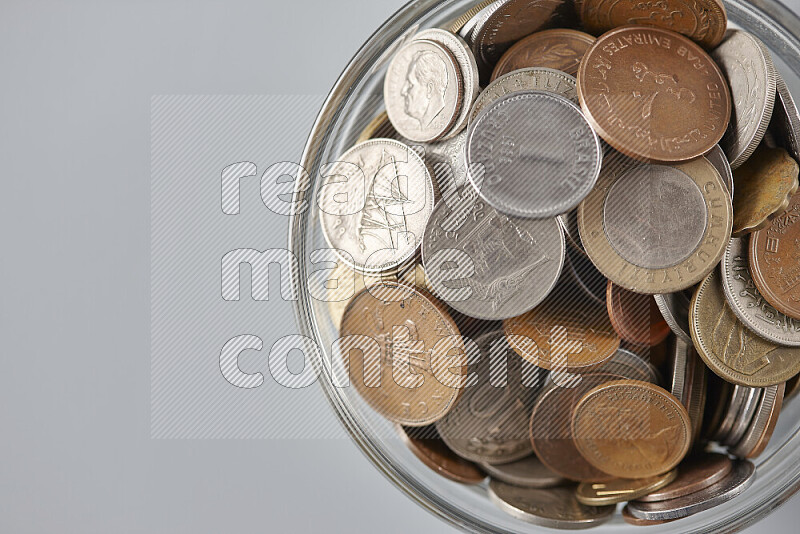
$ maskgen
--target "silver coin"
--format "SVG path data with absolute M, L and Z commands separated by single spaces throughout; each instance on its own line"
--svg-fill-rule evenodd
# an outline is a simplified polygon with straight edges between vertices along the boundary
M 458 193 L 467 183 L 467 168 L 464 156 L 464 149 L 467 135 L 467 131 L 462 131 L 459 135 L 447 140 L 423 145 L 425 161 L 432 172 L 442 197 L 450 197 Z
M 783 346 L 800 347 L 800 320 L 789 317 L 773 308 L 761 295 L 753 282 L 749 266 L 747 238 L 731 238 L 721 262 L 722 281 L 726 300 L 739 320 L 754 333 L 767 340 Z
M 482 470 L 495 479 L 515 486 L 531 488 L 550 488 L 570 483 L 567 479 L 561 477 L 550 470 L 533 454 L 520 460 L 510 463 L 498 465 L 485 463 L 479 464 Z
M 678 498 L 657 502 L 647 502 L 633 501 L 628 504 L 628 509 L 633 516 L 640 519 L 661 521 L 682 518 L 707 510 L 727 502 L 741 494 L 753 483 L 756 473 L 754 464 L 746 460 L 735 462 L 731 472 L 722 480 L 702 490 Z
M 426 224 L 435 203 L 433 183 L 424 161 L 406 145 L 392 139 L 374 139 L 355 145 L 325 170 L 325 180 L 319 195 L 320 216 L 323 233 L 330 247 L 335 249 L 346 264 L 362 272 L 381 272 L 393 270 L 413 257 L 421 241 Z
M 746 386 L 735 385 L 731 393 L 731 400 L 727 407 L 727 410 L 713 439 L 720 443 L 725 443 L 730 435 L 737 418 L 741 412 L 742 407 L 755 388 L 751 388 Z
M 772 134 L 774 144 L 787 150 L 796 160 L 800 160 L 800 142 L 797 141 L 800 134 L 800 115 L 789 90 L 782 76 L 776 70 L 776 86 L 777 92 L 771 121 L 767 132 Z
M 449 132 L 462 112 L 463 84 L 461 70 L 456 59 L 447 47 L 435 41 L 419 39 L 415 39 L 396 53 L 389 65 L 384 82 L 384 99 L 387 113 L 392 124 L 399 134 L 412 141 L 427 142 L 441 138 Z
M 577 252 L 585 256 L 585 251 L 581 242 L 577 218 L 577 210 L 573 210 L 565 214 L 559 215 L 557 218 L 561 224 L 565 234 L 568 244 Z
M 493 5 L 495 2 L 491 2 L 480 10 L 480 11 L 467 21 L 464 25 L 458 32 L 459 36 L 462 37 L 472 48 L 472 32 L 479 21 L 483 20 L 486 14 L 491 10 Z
M 459 36 L 446 30 L 433 28 L 421 31 L 416 35 L 415 39 L 435 41 L 447 48 L 456 60 L 460 69 L 463 86 L 463 95 L 460 112 L 454 124 L 441 139 L 449 139 L 455 137 L 466 127 L 470 117 L 470 110 L 480 91 L 478 69 L 475 58 L 467 43 Z
M 721 443 L 727 446 L 732 447 L 740 442 L 755 416 L 763 393 L 766 388 L 749 388 L 745 399 L 735 419 L 732 427 L 728 435 Z
M 779 410 L 781 405 L 776 403 L 782 403 L 786 386 L 785 382 L 777 385 L 771 386 L 765 388 L 761 397 L 757 412 L 745 434 L 742 438 L 729 452 L 735 456 L 742 458 L 748 457 L 760 443 L 773 417 L 773 410 Z
M 602 365 L 597 371 L 619 375 L 627 379 L 642 381 L 657 384 L 660 382 L 660 374 L 657 369 L 639 355 L 625 349 L 619 348 L 612 358 Z
M 657 306 L 663 317 L 672 331 L 684 342 L 688 344 L 693 344 L 691 337 L 689 328 L 689 310 L 692 294 L 691 290 L 685 290 L 679 292 L 667 294 L 654 295 Z
M 749 33 L 741 30 L 730 30 L 723 41 L 712 53 L 712 57 L 725 75 L 729 83 L 733 107 L 730 125 L 724 137 L 720 142 L 734 170 L 743 164 L 752 154 L 763 138 L 771 118 L 776 92 L 776 72 L 769 53 L 763 43 Z
M 492 480 L 489 485 L 489 497 L 499 508 L 517 518 L 543 527 L 561 529 L 577 529 L 590 528 L 604 523 L 613 516 L 616 506 L 605 506 L 599 507 L 582 505 L 577 499 L 573 487 L 562 487 L 543 489 L 517 487 L 497 480 Z
M 546 298 L 556 285 L 563 267 L 565 251 L 565 240 L 561 226 L 555 219 L 524 219 L 503 215 L 477 198 L 474 203 L 464 202 L 449 206 L 444 201 L 437 204 L 428 222 L 422 243 L 422 256 L 427 275 L 434 292 L 454 309 L 470 317 L 488 320 L 500 320 L 518 316 L 532 309 Z
M 692 424 L 692 432 L 693 440 L 697 438 L 701 430 L 706 398 L 706 367 L 692 345 L 685 343 L 682 339 L 674 337 L 672 347 L 672 379 L 670 391 L 686 408 Z
M 471 120 L 475 120 L 482 110 L 495 101 L 511 93 L 527 90 L 544 91 L 560 95 L 577 104 L 579 103 L 576 86 L 577 82 L 573 76 L 557 70 L 543 67 L 533 67 L 516 70 L 499 77 L 483 90 L 473 104 L 470 115 Z
M 689 346 L 681 339 L 675 338 L 672 345 L 672 379 L 670 391 L 685 407 L 688 395 L 688 381 L 693 377 L 690 373 L 690 369 Z
M 598 178 L 602 158 L 601 147 L 597 136 L 577 106 L 565 98 L 555 94 L 537 91 L 521 91 L 500 98 L 485 108 L 470 126 L 466 146 L 466 157 L 469 167 L 469 180 L 484 200 L 500 212 L 519 217 L 538 218 L 550 218 L 567 212 L 574 208 L 590 193 Z M 477 167 L 484 172 L 475 172 Z
M 720 175 L 727 188 L 731 198 L 733 198 L 734 192 L 734 182 L 732 170 L 726 155 L 719 145 L 715 145 L 704 157 L 713 165 Z

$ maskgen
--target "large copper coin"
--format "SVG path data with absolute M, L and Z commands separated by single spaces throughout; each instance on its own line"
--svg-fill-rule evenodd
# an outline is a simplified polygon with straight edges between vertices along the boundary
M 661 0 L 657 2 L 643 2 L 635 0 L 584 0 L 581 15 L 585 28 L 591 33 L 599 35 L 607 31 L 624 25 L 635 24 L 658 27 L 683 34 L 707 49 L 713 48 L 723 40 L 727 26 L 727 16 L 722 0 Z
M 800 319 L 800 193 L 793 196 L 786 212 L 775 219 L 769 227 L 752 234 L 750 241 L 749 255 L 751 271 L 754 283 L 761 294 L 774 308 L 792 318 Z
M 467 377 L 466 355 L 462 338 L 456 325 L 443 306 L 425 290 L 412 288 L 391 282 L 364 289 L 348 305 L 342 318 L 340 348 L 345 362 L 349 361 L 349 375 L 351 384 L 366 402 L 378 413 L 393 422 L 409 426 L 425 426 L 442 418 L 455 406 Z
M 666 30 L 639 26 L 629 26 L 610 31 L 599 38 L 585 55 L 578 72 L 578 91 L 582 108 L 600 136 L 614 148 L 632 157 L 649 162 L 678 162 L 695 158 L 708 152 L 722 137 L 730 120 L 731 102 L 728 86 L 720 70 L 703 49 L 685 37 Z
M 676 468 L 690 448 L 692 431 L 690 418 L 685 408 L 676 398 L 662 388 L 645 382 L 629 380 L 620 380 L 601 385 L 588 392 L 581 400 L 575 410 L 572 425 L 578 449 L 582 456 L 598 469 L 620 478 L 645 478 L 661 474 Z
M 606 304 L 612 326 L 622 340 L 636 345 L 655 346 L 662 342 L 668 336 L 671 331 L 667 323 L 662 316 L 655 301 L 652 296 L 633 292 L 615 285 L 610 280 L 607 285 Z
M 615 479 L 605 483 L 580 483 L 576 491 L 576 496 L 582 504 L 593 506 L 600 506 L 616 504 L 633 500 L 652 492 L 660 489 L 674 481 L 678 473 L 675 469 L 661 475 L 640 479 Z
M 592 36 L 580 31 L 559 28 L 537 32 L 519 41 L 502 56 L 495 67 L 491 77 L 492 81 L 503 75 L 519 69 L 531 67 L 545 67 L 555 69 L 566 73 L 575 76 L 583 56 L 596 39 Z
M 732 468 L 733 462 L 725 454 L 711 453 L 701 453 L 695 456 L 689 457 L 678 466 L 678 477 L 668 485 L 643 497 L 636 499 L 642 502 L 654 502 L 672 499 L 696 492 L 712 485 L 726 477 Z
M 483 481 L 486 475 L 475 464 L 460 457 L 448 448 L 438 435 L 434 427 L 404 427 L 396 424 L 396 430 L 411 452 L 428 467 L 442 476 L 454 481 L 466 484 L 477 484 Z

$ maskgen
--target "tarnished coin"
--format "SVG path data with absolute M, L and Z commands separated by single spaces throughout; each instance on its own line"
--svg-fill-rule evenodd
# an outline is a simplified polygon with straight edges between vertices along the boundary
M 466 147 L 470 181 L 485 201 L 502 213 L 526 218 L 550 218 L 567 212 L 577 206 L 594 187 L 600 170 L 602 155 L 599 139 L 577 106 L 565 98 L 549 92 L 533 91 L 520 91 L 500 98 L 485 108 L 470 126 Z M 473 172 L 473 165 L 479 165 L 484 172 Z M 559 126 L 555 129 L 546 127 L 550 124 Z
M 721 176 L 726 186 L 731 197 L 733 198 L 735 189 L 734 182 L 733 173 L 726 155 L 719 145 L 715 145 L 710 152 L 705 155 L 705 158 L 709 160 Z
M 733 196 L 734 212 L 733 237 L 738 237 L 768 227 L 772 219 L 785 213 L 791 199 L 798 189 L 798 174 L 800 167 L 787 151 L 781 148 L 770 148 L 762 145 L 733 173 L 737 194 Z
M 721 263 L 722 283 L 727 302 L 738 319 L 753 332 L 763 338 L 779 345 L 795 347 L 800 347 L 800 319 L 791 318 L 778 311 L 762 297 L 754 282 L 750 273 L 746 238 L 733 238 L 729 243 Z
M 411 452 L 428 467 L 442 476 L 459 483 L 470 484 L 477 484 L 483 481 L 486 476 L 477 465 L 462 458 L 449 449 L 432 426 L 422 427 L 404 427 L 400 425 L 396 425 L 397 432 Z
M 597 186 L 579 206 L 578 218 L 581 240 L 590 259 L 605 276 L 615 284 L 638 293 L 658 294 L 673 293 L 693 286 L 718 264 L 730 236 L 732 221 L 732 203 L 720 176 L 708 160 L 702 158 L 672 166 L 642 164 L 618 154 L 606 159 Z
M 361 132 L 356 142 L 358 144 L 371 139 L 384 138 L 392 139 L 403 142 L 403 138 L 395 129 L 392 125 L 387 113 L 383 111 L 374 118 Z
M 577 500 L 585 505 L 594 506 L 605 506 L 633 500 L 658 490 L 671 483 L 677 477 L 678 471 L 674 469 L 664 474 L 640 479 L 615 479 L 608 482 L 584 483 L 579 484 L 576 491 Z
M 466 163 L 464 159 L 464 150 L 467 132 L 464 130 L 456 136 L 446 140 L 428 144 L 424 146 L 424 159 L 435 179 L 442 197 L 449 199 L 458 194 L 468 183 Z
M 446 416 L 437 422 L 436 427 L 444 442 L 460 456 L 473 461 L 485 463 L 506 463 L 515 461 L 530 455 L 533 451 L 528 432 L 528 421 L 534 405 L 544 383 L 545 373 L 520 359 L 510 350 L 501 332 L 495 331 L 483 335 L 475 341 L 482 357 L 470 368 L 475 370 L 474 381 L 468 382 L 458 403 Z
M 547 67 L 575 76 L 582 58 L 585 53 L 595 40 L 593 36 L 579 31 L 562 28 L 557 28 L 534 33 L 519 41 L 506 51 L 495 66 L 491 79 L 494 80 L 505 74 L 524 68 L 533 67 Z
M 341 340 L 338 349 L 343 359 L 348 362 L 350 382 L 363 399 L 377 412 L 392 422 L 414 427 L 428 425 L 442 418 L 455 406 L 467 378 L 466 356 L 463 341 L 456 325 L 446 312 L 444 306 L 422 289 L 414 289 L 391 281 L 362 290 L 349 304 L 342 319 Z
M 684 406 L 673 396 L 662 388 L 645 382 L 629 380 L 620 380 L 598 386 L 586 393 L 577 406 L 573 415 L 572 426 L 578 450 L 586 460 L 600 470 L 620 478 L 645 478 L 661 474 L 674 469 L 684 457 L 690 448 L 692 431 L 690 418 Z
M 692 159 L 707 153 L 722 138 L 729 121 L 731 106 L 729 91 L 722 73 L 703 49 L 685 37 L 663 29 L 638 26 L 628 26 L 610 31 L 599 38 L 585 55 L 578 73 L 578 92 L 582 108 L 600 136 L 613 147 L 626 155 L 648 162 L 677 162 Z
M 738 443 L 730 450 L 731 454 L 743 458 L 756 458 L 764 451 L 772 436 L 780 414 L 783 402 L 786 383 L 776 385 L 765 388 L 761 397 L 754 417 L 750 423 L 746 433 Z
M 394 128 L 407 139 L 419 142 L 428 142 L 442 138 L 449 132 L 461 115 L 463 104 L 464 86 L 461 69 L 456 59 L 446 46 L 431 40 L 415 39 L 399 50 L 391 60 L 384 82 L 384 99 L 388 115 Z
M 636 499 L 641 502 L 657 502 L 681 497 L 704 489 L 724 479 L 732 470 L 733 462 L 724 454 L 702 452 L 694 456 L 689 457 L 679 465 L 677 478 L 669 484 L 658 490 L 649 493 Z
M 577 104 L 578 101 L 575 78 L 565 73 L 553 69 L 542 67 L 531 67 L 508 73 L 496 79 L 482 91 L 473 105 L 471 115 L 473 121 L 489 105 L 501 98 L 511 93 L 529 90 L 550 92 L 564 97 Z
M 749 250 L 750 271 L 756 287 L 767 302 L 780 312 L 795 319 L 800 319 L 800 192 L 792 198 L 787 211 L 782 215 L 774 219 L 769 227 L 751 234 Z
M 621 515 L 624 521 L 628 524 L 635 526 L 653 526 L 668 523 L 675 520 L 668 520 L 662 521 L 652 520 L 650 521 L 637 518 L 632 515 L 627 504 L 626 504 L 621 511 Z
M 786 149 L 796 160 L 800 160 L 800 142 L 798 142 L 798 134 L 800 131 L 800 116 L 793 98 L 785 82 L 778 71 L 776 69 L 776 86 L 777 92 L 772 115 L 768 130 L 776 141 L 776 145 Z
M 697 289 L 690 310 L 690 322 L 692 338 L 700 356 L 711 370 L 726 380 L 735 384 L 752 387 L 765 387 L 785 382 L 800 371 L 800 359 L 798 349 L 779 346 L 756 335 L 740 322 L 726 302 L 720 277 L 717 272 L 712 272 Z
M 318 196 L 322 231 L 330 247 L 336 250 L 344 262 L 362 272 L 380 272 L 395 269 L 413 256 L 421 242 L 425 226 L 434 206 L 435 199 L 432 178 L 423 160 L 405 144 L 389 139 L 374 139 L 354 146 L 325 169 L 325 179 Z
M 613 516 L 616 506 L 605 506 L 599 507 L 583 505 L 578 501 L 572 488 L 566 487 L 543 489 L 523 488 L 504 483 L 493 479 L 489 486 L 489 497 L 499 508 L 517 518 L 546 528 L 565 529 L 575 529 L 590 528 L 606 522 Z
M 658 27 L 676 32 L 684 35 L 709 50 L 718 45 L 724 37 L 727 25 L 727 15 L 722 0 L 661 0 L 657 2 L 638 2 L 634 0 L 584 0 L 581 15 L 585 28 L 591 33 L 598 35 L 624 25 L 635 24 Z
M 688 344 L 692 343 L 691 336 L 689 330 L 689 322 L 688 318 L 690 302 L 693 294 L 693 290 L 685 290 L 672 293 L 654 295 L 654 299 L 660 312 L 672 331 L 679 338 Z
M 501 320 L 520 315 L 535 307 L 549 295 L 559 279 L 563 265 L 566 246 L 562 229 L 556 219 L 525 219 L 503 215 L 478 199 L 473 204 L 459 203 L 452 208 L 444 202 L 438 203 L 429 221 L 423 239 L 422 256 L 432 286 L 436 294 L 456 310 L 470 317 L 488 320 Z
M 609 281 L 607 285 L 606 304 L 612 326 L 622 340 L 632 344 L 652 347 L 662 342 L 670 334 L 670 328 L 659 311 L 656 303 L 652 296 L 630 291 L 615 285 Z
M 629 511 L 635 517 L 648 520 L 667 520 L 680 518 L 704 511 L 729 501 L 742 493 L 751 485 L 755 478 L 755 467 L 750 461 L 736 461 L 732 470 L 725 478 L 710 486 L 687 495 L 668 500 L 656 502 L 645 502 L 635 501 L 628 504 Z
M 693 345 L 689 345 L 679 338 L 674 338 L 673 345 L 673 354 L 672 379 L 670 391 L 685 407 L 692 423 L 692 441 L 696 441 L 700 434 L 705 408 L 707 392 L 706 373 L 706 367 L 695 351 Z
M 511 463 L 497 465 L 495 464 L 480 464 L 483 469 L 493 478 L 512 485 L 521 487 L 538 488 L 550 488 L 567 484 L 568 481 L 555 473 L 548 468 L 534 455 L 529 456 Z

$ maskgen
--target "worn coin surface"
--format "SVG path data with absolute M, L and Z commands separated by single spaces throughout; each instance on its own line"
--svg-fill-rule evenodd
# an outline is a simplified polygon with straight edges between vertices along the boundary
M 390 421 L 408 426 L 426 426 L 442 418 L 455 406 L 467 377 L 466 353 L 458 328 L 446 311 L 444 306 L 422 289 L 415 289 L 392 282 L 385 283 L 362 290 L 349 304 L 342 319 L 341 336 L 344 341 L 340 347 L 341 356 L 349 365 L 350 382 L 363 399 L 377 412 Z
M 670 328 L 659 311 L 656 303 L 652 296 L 630 291 L 615 285 L 609 281 L 607 287 L 606 304 L 612 326 L 622 340 L 635 345 L 654 346 L 662 342 L 670 334 Z
M 641 502 L 656 502 L 681 497 L 704 489 L 716 483 L 726 477 L 732 470 L 733 462 L 724 454 L 702 452 L 689 457 L 679 465 L 677 478 L 672 482 L 661 489 L 635 499 Z
M 396 431 L 412 453 L 428 467 L 442 476 L 454 481 L 466 484 L 477 484 L 483 481 L 486 476 L 477 465 L 462 458 L 449 449 L 438 435 L 434 427 L 404 427 L 396 424 Z
M 525 488 L 515 486 L 496 480 L 491 480 L 489 487 L 489 497 L 498 507 L 517 518 L 543 527 L 561 529 L 573 529 L 590 528 L 603 523 L 611 518 L 615 510 L 615 506 L 605 506 L 599 507 L 583 505 L 578 501 L 572 488 L 562 487 L 545 489 Z
M 568 484 L 567 480 L 546 467 L 534 454 L 520 460 L 505 464 L 480 464 L 482 469 L 486 471 L 492 478 L 518 487 L 541 488 L 549 488 Z
M 664 474 L 640 479 L 615 479 L 608 482 L 582 483 L 577 486 L 576 495 L 578 501 L 585 505 L 596 506 L 611 505 L 633 500 L 658 490 L 671 483 L 677 477 L 678 471 L 674 469 Z
M 672 331 L 679 338 L 690 345 L 692 342 L 689 330 L 689 322 L 688 318 L 690 302 L 693 294 L 693 290 L 685 290 L 672 293 L 654 295 L 654 299 L 660 312 Z
M 747 160 L 762 140 L 770 121 L 776 94 L 776 73 L 768 50 L 757 38 L 748 32 L 737 30 L 730 30 L 722 43 L 712 53 L 712 57 L 724 74 L 729 83 L 733 109 L 729 128 L 721 142 L 734 171 Z
M 581 239 L 587 253 L 600 272 L 615 284 L 637 293 L 660 294 L 676 292 L 693 286 L 718 264 L 730 236 L 733 215 L 731 200 L 717 170 L 704 158 L 672 166 L 643 164 L 618 154 L 613 157 L 607 157 L 597 186 L 579 206 L 578 221 Z
M 500 98 L 485 108 L 470 126 L 466 147 L 470 181 L 485 201 L 500 212 L 519 217 L 538 218 L 550 218 L 567 212 L 578 205 L 594 187 L 600 170 L 602 155 L 599 139 L 577 106 L 567 99 L 553 93 L 537 91 L 520 91 Z M 471 165 L 481 165 L 483 172 L 475 172 Z M 546 125 L 559 125 L 555 130 Z
M 561 28 L 537 32 L 519 41 L 503 54 L 494 69 L 491 79 L 494 80 L 503 75 L 526 67 L 547 67 L 576 76 L 582 57 L 595 40 L 593 36 L 579 31 Z
M 473 204 L 459 203 L 451 208 L 444 202 L 438 203 L 430 218 L 423 238 L 422 255 L 431 284 L 436 294 L 456 310 L 470 317 L 488 320 L 500 320 L 518 316 L 535 307 L 547 297 L 557 283 L 562 270 L 566 246 L 562 228 L 556 219 L 525 219 L 503 215 L 477 198 Z
M 798 164 L 784 148 L 771 148 L 761 145 L 734 173 L 735 188 L 738 194 L 734 195 L 734 213 L 733 236 L 738 237 L 768 227 L 771 220 L 785 212 L 792 198 L 798 189 Z
M 662 388 L 645 382 L 629 380 L 619 380 L 600 385 L 585 394 L 575 409 L 572 425 L 577 447 L 582 456 L 598 469 L 620 478 L 644 478 L 662 474 L 675 468 L 685 456 L 691 446 L 692 432 L 691 421 L 685 408 L 676 398 Z
M 626 25 L 634 24 L 659 27 L 685 35 L 708 50 L 716 46 L 723 40 L 727 25 L 727 16 L 722 0 L 661 0 L 657 2 L 638 2 L 631 0 L 584 0 L 582 8 L 581 17 L 587 31 L 598 35 L 615 28 Z
M 764 388 L 756 413 L 749 426 L 746 433 L 730 452 L 734 455 L 743 458 L 756 458 L 764 451 L 772 436 L 780 414 L 784 398 L 786 384 L 782 383 L 777 385 Z
M 325 170 L 325 179 L 318 197 L 322 230 L 327 242 L 347 264 L 362 272 L 380 272 L 395 269 L 413 256 L 421 242 L 424 229 L 435 202 L 433 182 L 427 167 L 419 155 L 404 144 L 390 139 L 374 139 L 355 145 Z
M 628 26 L 609 31 L 599 38 L 586 54 L 578 72 L 578 92 L 582 108 L 600 136 L 613 147 L 627 155 L 648 162 L 676 162 L 688 160 L 706 154 L 722 137 L 729 122 L 731 106 L 729 90 L 722 73 L 703 49 L 685 37 L 663 29 L 638 26 Z
M 733 199 L 735 189 L 734 182 L 733 173 L 729 163 L 727 157 L 722 149 L 719 145 L 715 145 L 709 153 L 705 154 L 705 158 L 709 160 L 723 179 L 730 195 Z
M 564 97 L 577 104 L 578 100 L 575 78 L 565 73 L 553 69 L 542 67 L 530 67 L 509 73 L 497 78 L 482 91 L 473 105 L 471 115 L 473 120 L 489 105 L 499 99 L 511 93 L 528 90 L 550 92 Z
M 722 283 L 727 302 L 739 320 L 753 332 L 765 339 L 779 345 L 800 347 L 800 319 L 791 318 L 778 311 L 762 297 L 752 278 L 750 271 L 746 238 L 733 238 L 729 243 L 721 263 Z
M 717 272 L 712 272 L 697 288 L 690 310 L 690 323 L 692 338 L 700 356 L 711 370 L 726 380 L 735 384 L 752 387 L 766 387 L 784 382 L 800 371 L 800 360 L 797 349 L 779 346 L 752 333 L 736 316 L 726 302 L 720 276 Z
M 414 39 L 398 51 L 390 62 L 384 82 L 384 100 L 387 112 L 393 126 L 401 135 L 410 140 L 420 142 L 428 142 L 442 138 L 449 132 L 461 115 L 464 98 L 464 85 L 462 72 L 456 59 L 447 47 L 435 41 L 422 39 Z

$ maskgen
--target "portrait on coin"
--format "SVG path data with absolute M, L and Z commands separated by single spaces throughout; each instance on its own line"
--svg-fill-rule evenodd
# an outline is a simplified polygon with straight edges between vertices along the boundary
M 409 65 L 405 81 L 401 93 L 404 99 L 404 110 L 407 115 L 417 120 L 421 129 L 428 127 L 443 110 L 445 106 L 445 97 L 449 82 L 447 67 L 443 59 L 433 52 L 421 51 L 415 55 Z

